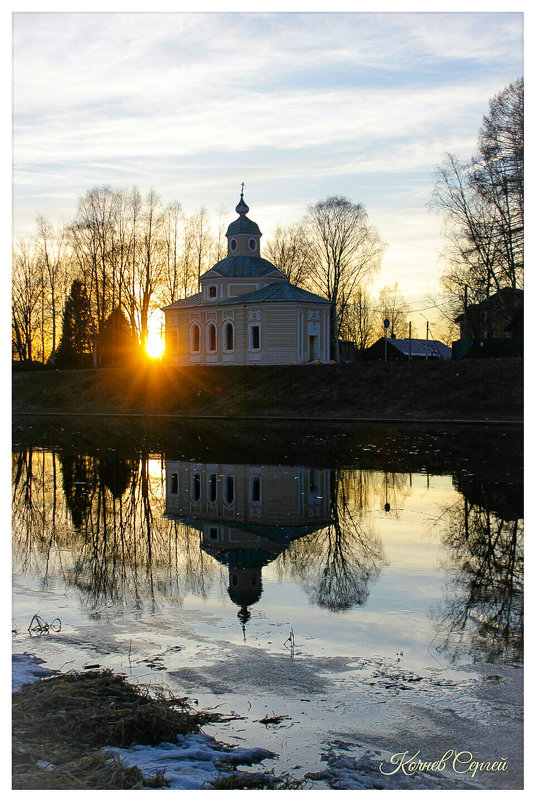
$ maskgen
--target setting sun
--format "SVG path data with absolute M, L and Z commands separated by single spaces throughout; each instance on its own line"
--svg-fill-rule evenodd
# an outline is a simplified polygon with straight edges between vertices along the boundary
M 165 345 L 164 341 L 162 337 L 159 332 L 149 332 L 148 339 L 145 347 L 147 355 L 151 358 L 157 359 L 162 357 L 164 351 Z

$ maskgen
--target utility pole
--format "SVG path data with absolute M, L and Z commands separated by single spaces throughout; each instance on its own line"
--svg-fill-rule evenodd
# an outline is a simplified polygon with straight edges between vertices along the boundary
M 412 324 L 413 323 L 409 322 L 409 352 L 408 356 L 409 362 L 411 359 L 411 351 L 412 331 Z
M 387 361 L 387 330 L 390 324 L 390 322 L 388 318 L 387 317 L 384 321 L 384 358 L 385 364 Z
M 428 349 L 429 331 L 429 323 L 430 322 L 426 321 L 426 352 L 425 359 L 428 360 Z

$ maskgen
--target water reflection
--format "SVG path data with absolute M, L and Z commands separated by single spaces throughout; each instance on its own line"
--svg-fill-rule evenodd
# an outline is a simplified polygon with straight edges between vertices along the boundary
M 522 662 L 523 653 L 523 583 L 524 549 L 522 514 L 522 496 L 514 486 L 491 491 L 487 482 L 478 481 L 475 476 L 462 476 L 455 481 L 464 492 L 463 497 L 443 511 L 446 526 L 443 541 L 448 551 L 448 561 L 445 566 L 450 576 L 446 589 L 446 597 L 437 617 L 437 626 L 445 647 L 451 648 L 453 661 L 469 653 L 473 658 L 488 661 Z M 489 507 L 501 510 L 501 516 Z
M 189 462 L 167 461 L 166 517 L 194 527 L 202 534 L 201 547 L 228 569 L 228 595 L 239 608 L 238 617 L 244 624 L 250 617 L 250 608 L 262 596 L 262 569 L 279 557 L 282 571 L 287 577 L 300 580 L 312 603 L 332 610 L 342 610 L 363 604 L 368 596 L 370 582 L 378 577 L 385 560 L 382 545 L 364 519 L 366 484 L 364 474 L 360 474 L 360 481 L 351 481 L 347 471 L 306 467 L 217 464 L 194 464 Z
M 91 455 L 26 448 L 13 454 L 13 527 L 15 571 L 34 577 L 44 589 L 64 586 L 75 593 L 92 618 L 139 615 L 164 603 L 181 605 L 185 597 L 230 597 L 243 627 L 263 602 L 266 570 L 280 581 L 300 585 L 311 604 L 333 613 L 365 606 L 387 563 L 381 526 L 402 519 L 405 505 L 413 493 L 412 474 L 368 469 L 194 462 L 141 452 L 129 457 L 116 458 L 113 452 Z M 523 531 L 522 526 L 522 498 L 517 485 L 480 479 L 473 473 L 457 472 L 439 518 L 421 529 L 422 535 L 433 530 L 442 543 L 443 602 L 434 612 L 436 630 L 455 661 L 468 654 L 471 659 L 518 661 L 522 654 Z

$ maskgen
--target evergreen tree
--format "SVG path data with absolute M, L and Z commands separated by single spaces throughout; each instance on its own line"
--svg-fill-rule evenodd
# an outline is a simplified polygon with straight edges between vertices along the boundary
M 116 307 L 103 323 L 99 339 L 100 366 L 123 366 L 131 363 L 139 354 L 139 345 L 136 337 L 122 309 Z
M 61 339 L 55 357 L 55 364 L 62 368 L 77 368 L 90 367 L 92 363 L 92 345 L 91 336 L 92 328 L 89 304 L 85 288 L 81 281 L 75 279 L 71 286 L 70 294 L 66 301 L 63 313 L 63 326 Z

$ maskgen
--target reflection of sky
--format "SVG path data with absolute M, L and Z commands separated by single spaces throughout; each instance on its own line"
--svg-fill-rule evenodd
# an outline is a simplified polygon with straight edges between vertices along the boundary
M 397 513 L 384 513 L 378 504 L 374 502 L 374 528 L 383 543 L 387 564 L 383 567 L 378 580 L 370 583 L 369 598 L 363 606 L 344 612 L 333 614 L 314 605 L 312 615 L 302 586 L 285 582 L 283 591 L 277 581 L 275 564 L 263 570 L 264 594 L 258 605 L 267 618 L 271 617 L 270 607 L 278 617 L 286 614 L 301 644 L 314 653 L 334 649 L 336 653 L 357 656 L 386 655 L 394 657 L 399 649 L 404 651 L 404 667 L 434 666 L 435 662 L 426 650 L 436 633 L 429 616 L 430 606 L 442 600 L 445 576 L 438 563 L 445 555 L 438 533 L 432 534 L 432 525 L 444 504 L 452 503 L 460 497 L 452 488 L 451 477 L 430 477 L 428 490 L 426 475 L 412 474 L 412 487 L 399 505 Z M 376 499 L 381 499 L 382 479 L 380 474 L 374 475 L 374 494 Z M 407 489 L 409 477 L 404 476 Z
M 93 186 L 156 188 L 165 203 L 178 199 L 189 214 L 205 205 L 214 216 L 221 205 L 233 209 L 240 181 L 245 180 L 248 203 L 267 238 L 277 223 L 300 218 L 309 203 L 335 193 L 364 203 L 388 248 L 378 286 L 398 280 L 408 298 L 436 288 L 439 222 L 426 211 L 435 166 L 449 150 L 465 157 L 472 153 L 488 99 L 522 74 L 522 15 L 518 13 L 388 14 L 86 14 L 16 13 L 14 27 L 14 229 L 22 234 L 32 227 L 37 210 L 57 223 L 73 215 L 78 197 Z

